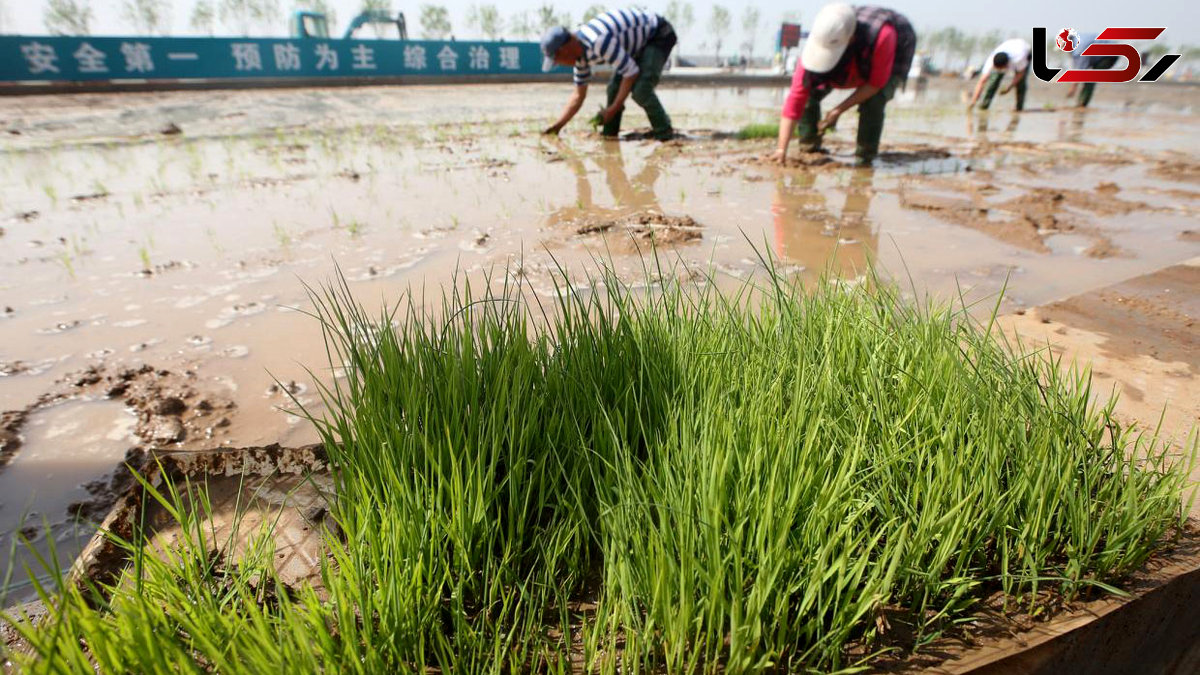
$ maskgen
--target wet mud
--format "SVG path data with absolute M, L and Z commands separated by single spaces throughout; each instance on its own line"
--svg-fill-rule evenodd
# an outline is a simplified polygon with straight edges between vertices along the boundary
M 5 486 L 5 494 L 0 499 L 0 538 L 6 552 L 0 559 L 0 569 L 7 569 L 11 563 L 33 564 L 32 551 L 45 557 L 51 547 L 70 557 L 86 542 L 120 496 L 128 492 L 135 482 L 130 468 L 143 469 L 150 449 L 207 447 L 225 434 L 236 405 L 225 397 L 200 392 L 192 375 L 144 366 L 136 368 L 117 368 L 97 365 L 63 378 L 26 408 L 0 413 L 0 480 Z M 101 404 L 132 416 L 126 433 L 107 433 L 107 442 L 118 454 L 107 460 L 89 457 L 96 441 L 81 424 L 104 424 L 108 416 L 86 416 L 74 424 L 58 412 L 69 406 L 85 406 Z M 30 466 L 21 468 L 21 480 L 37 480 L 42 473 L 53 476 L 73 473 L 62 466 L 78 461 L 85 468 L 73 472 L 83 481 L 74 486 L 55 481 L 62 494 L 38 494 L 35 484 L 27 487 L 36 498 L 32 503 L 23 495 L 15 493 L 6 472 L 22 452 L 37 452 Z M 29 424 L 44 417 L 51 427 L 34 431 Z M 39 437 L 32 448 L 23 448 L 31 434 Z M 16 556 L 10 560 L 7 551 L 15 544 Z M 14 596 L 19 600 L 30 595 L 28 591 Z
M 634 240 L 641 240 L 657 246 L 667 246 L 699 240 L 702 236 L 703 229 L 695 220 L 688 216 L 669 216 L 653 213 L 643 213 L 616 219 L 587 219 L 576 227 L 576 234 L 585 235 L 609 233 L 623 234 Z
M 922 182 L 919 189 L 907 189 L 901 192 L 901 204 L 907 208 L 927 211 L 949 222 L 971 228 L 1008 243 L 1040 253 L 1050 252 L 1051 237 L 1068 233 L 1080 235 L 1091 241 L 1082 253 L 1090 258 L 1102 259 L 1125 254 L 1102 229 L 1092 225 L 1096 217 L 1123 216 L 1155 209 L 1144 202 L 1127 200 L 1117 196 L 1121 189 L 1113 182 L 1101 182 L 1092 190 L 1032 187 L 1017 196 L 1002 200 L 996 198 L 1003 190 L 987 179 L 994 179 L 994 175 L 975 176 Z
M 649 248 L 661 247 L 693 269 L 713 270 L 732 287 L 762 270 L 762 253 L 775 257 L 781 270 L 811 284 L 828 275 L 854 282 L 873 266 L 932 296 L 986 298 L 1007 288 L 1002 312 L 1052 303 L 1174 265 L 1199 254 L 1196 92 L 1188 88 L 1148 88 L 1136 98 L 1120 87 L 1105 88 L 1093 111 L 963 117 L 956 84 L 935 83 L 926 93 L 894 100 L 875 168 L 854 168 L 854 114 L 823 140 L 823 153 L 793 153 L 786 167 L 765 162 L 775 140 L 737 140 L 735 129 L 776 121 L 785 91 L 682 88 L 660 94 L 682 134 L 667 143 L 627 134 L 620 142 L 600 139 L 581 124 L 552 139 L 541 136 L 542 111 L 562 107 L 561 86 L 475 87 L 469 100 L 454 89 L 417 87 L 36 97 L 0 103 L 5 133 L 0 146 L 0 465 L 16 461 L 29 418 L 65 401 L 110 401 L 132 410 L 129 447 L 197 450 L 315 442 L 316 437 L 295 413 L 293 397 L 319 415 L 316 381 L 333 378 L 302 282 L 317 285 L 341 272 L 360 298 L 393 302 L 410 288 L 429 290 L 505 268 L 540 293 L 552 295 L 551 269 L 580 269 L 607 255 L 620 275 L 639 280 Z M 107 481 L 121 456 L 86 480 Z M 646 125 L 640 110 L 631 106 L 628 128 Z

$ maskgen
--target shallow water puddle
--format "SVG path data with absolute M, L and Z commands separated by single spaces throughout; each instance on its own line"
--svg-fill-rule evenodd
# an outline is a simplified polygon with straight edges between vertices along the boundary
M 136 418 L 119 402 L 75 400 L 53 405 L 31 413 L 22 429 L 22 445 L 0 475 L 0 574 L 15 566 L 14 580 L 24 578 L 21 567 L 25 565 L 38 570 L 37 558 L 19 542 L 18 534 L 29 538 L 38 554 L 46 556 L 54 549 L 65 568 L 91 536 L 95 528 L 80 515 L 81 506 L 92 500 L 106 497 L 110 472 L 120 464 L 129 448 L 137 443 L 133 433 Z M 31 590 L 15 584 L 12 595 L 17 599 L 29 596 Z
M 292 403 L 272 378 L 303 383 L 302 403 L 319 405 L 306 365 L 322 376 L 327 355 L 315 321 L 294 309 L 310 306 L 300 281 L 319 284 L 339 270 L 371 310 L 414 288 L 436 306 L 439 287 L 485 276 L 503 284 L 509 271 L 540 296 L 552 296 L 557 265 L 579 274 L 604 257 L 632 284 L 647 284 L 644 256 L 652 242 L 663 246 L 665 264 L 680 262 L 735 287 L 762 268 L 762 255 L 772 254 L 785 273 L 813 282 L 824 272 L 853 281 L 873 263 L 919 293 L 980 299 L 1006 288 L 1011 307 L 1035 305 L 1085 292 L 1200 255 L 1200 243 L 1180 233 L 1197 230 L 1195 88 L 1107 88 L 1090 111 L 965 116 L 958 98 L 969 84 L 937 81 L 890 106 L 882 154 L 875 170 L 852 169 L 855 116 L 826 143 L 831 154 L 808 165 L 783 168 L 761 161 L 774 142 L 731 140 L 743 124 L 777 122 L 784 89 L 664 88 L 663 101 L 688 139 L 669 143 L 605 142 L 574 126 L 558 140 L 539 135 L 544 111 L 559 109 L 567 92 L 553 85 L 455 87 L 408 87 L 29 98 L 0 103 L 0 114 L 13 132 L 0 138 L 0 332 L 0 410 L 20 410 L 49 392 L 79 395 L 68 375 L 99 365 L 108 373 L 147 368 L 147 380 L 174 373 L 167 395 L 188 401 L 185 435 L 168 418 L 161 444 L 184 450 L 315 441 L 311 427 L 280 411 Z M 111 469 L 122 458 L 131 422 L 115 403 L 74 403 L 35 416 L 28 446 L 0 476 L 0 532 L 11 532 L 26 508 L 65 524 L 67 505 L 89 496 L 78 486 Z M 182 135 L 159 135 L 168 118 L 184 128 Z M 646 124 L 635 108 L 626 128 Z M 1038 106 L 1051 90 L 1035 85 Z

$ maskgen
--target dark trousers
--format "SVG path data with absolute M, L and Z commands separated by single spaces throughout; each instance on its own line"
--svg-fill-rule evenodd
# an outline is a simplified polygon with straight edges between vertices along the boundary
M 656 94 L 656 88 L 660 81 L 662 72 L 668 62 L 670 53 L 678 40 L 670 23 L 660 18 L 658 29 L 640 53 L 633 58 L 640 71 L 629 96 L 647 113 L 655 137 L 666 138 L 673 134 L 672 123 Z M 619 73 L 615 73 L 607 86 L 607 98 L 609 107 L 615 101 L 623 79 Z M 621 110 L 608 123 L 604 124 L 602 132 L 605 136 L 616 136 L 619 132 L 623 115 Z
M 856 157 L 860 163 L 869 163 L 877 156 L 885 118 L 886 106 L 893 96 L 895 91 L 902 81 L 902 76 L 893 76 L 880 91 L 858 105 L 859 120 L 856 144 Z M 833 89 L 829 88 L 821 90 L 814 90 L 810 94 L 798 124 L 799 143 L 811 149 L 819 149 L 820 137 L 817 131 L 818 122 L 822 119 L 821 110 L 821 102 Z
M 1089 82 L 1082 85 L 1077 98 L 1077 105 L 1080 107 L 1087 107 L 1094 93 L 1096 83 Z M 1090 69 L 1099 70 L 1105 70 L 1110 69 L 1117 63 L 1118 57 L 1114 56 L 1103 56 L 1097 58 L 1086 66 Z
M 980 108 L 984 110 L 988 109 L 998 89 L 1006 71 L 1007 70 L 1000 70 L 998 71 L 993 71 L 986 84 Z M 1023 110 L 1025 101 L 1030 64 L 1027 63 L 1023 76 L 1020 81 L 1015 87 L 1016 104 L 1015 109 L 1019 111 Z

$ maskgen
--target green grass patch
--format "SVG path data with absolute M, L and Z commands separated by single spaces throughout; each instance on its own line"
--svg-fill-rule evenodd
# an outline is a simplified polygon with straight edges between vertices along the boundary
M 173 485 L 159 494 L 190 534 L 166 560 L 143 554 L 115 587 L 53 599 L 51 617 L 28 635 L 38 655 L 29 672 L 253 672 L 571 672 L 743 672 L 844 668 L 896 643 L 879 618 L 903 619 L 922 643 L 970 613 L 978 599 L 1000 590 L 1035 611 L 1048 590 L 1067 597 L 1120 582 L 1182 524 L 1186 469 L 1173 466 L 1163 445 L 1122 427 L 1106 407 L 1089 406 L 1089 376 L 1039 356 L 1022 356 L 959 307 L 908 302 L 888 283 L 798 285 L 771 273 L 762 285 L 724 294 L 673 269 L 654 269 L 636 290 L 605 269 L 586 285 L 560 280 L 556 303 L 546 308 L 515 283 L 461 284 L 433 311 L 409 299 L 382 313 L 364 310 L 343 279 L 313 294 L 333 364 L 347 372 L 322 391 L 329 411 L 317 424 L 335 467 L 338 498 L 332 512 L 345 538 L 330 538 L 324 593 L 282 587 L 271 572 L 269 539 L 245 561 L 228 562 Z
M 773 139 L 777 138 L 779 133 L 779 125 L 776 121 L 775 123 L 756 123 L 743 126 L 736 134 L 737 140 Z

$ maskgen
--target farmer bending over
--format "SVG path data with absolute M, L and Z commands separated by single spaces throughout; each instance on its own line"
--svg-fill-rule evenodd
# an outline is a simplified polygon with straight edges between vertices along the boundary
M 1086 33 L 1079 36 L 1079 40 L 1071 54 L 1074 69 L 1108 70 L 1112 68 L 1118 63 L 1118 57 L 1110 55 L 1092 56 L 1085 56 L 1081 53 L 1094 43 L 1111 44 L 1108 40 L 1100 41 L 1097 33 Z M 1078 92 L 1076 107 L 1083 108 L 1088 106 L 1093 95 L 1096 84 L 1091 82 L 1083 83 L 1080 89 L 1080 83 L 1072 83 L 1065 96 L 1070 99 Z
M 801 53 L 790 90 L 782 110 L 777 149 L 771 158 L 780 162 L 786 158 L 787 149 L 798 121 L 799 142 L 803 148 L 812 151 L 819 149 L 821 134 L 836 125 L 839 116 L 856 105 L 859 113 L 856 150 L 859 165 L 869 165 L 877 154 L 885 117 L 885 108 L 897 88 L 904 84 L 915 53 L 916 34 L 908 20 L 901 14 L 884 8 L 865 6 L 855 8 L 845 4 L 831 4 L 822 8 L 815 17 L 812 30 Z M 820 103 L 834 89 L 854 89 L 852 93 L 821 118 Z
M 999 92 L 1002 96 L 1015 88 L 1015 110 L 1019 111 L 1023 110 L 1027 88 L 1027 77 L 1031 62 L 1031 47 L 1024 39 L 1014 38 L 1001 43 L 989 57 L 987 66 L 982 73 L 974 91 L 968 107 L 973 107 L 979 99 L 982 91 L 983 100 L 979 107 L 984 110 L 988 109 L 1006 71 L 1012 72 L 1013 78 L 1009 85 Z
M 677 40 L 674 30 L 666 19 L 656 14 L 636 9 L 613 10 L 600 15 L 572 32 L 563 27 L 550 28 L 542 37 L 541 44 L 545 58 L 543 70 L 548 72 L 555 64 L 574 67 L 575 91 L 557 122 L 544 131 L 548 134 L 557 134 L 580 110 L 586 97 L 593 64 L 609 64 L 615 69 L 607 90 L 607 107 L 600 113 L 603 135 L 614 138 L 619 132 L 625 101 L 630 97 L 645 110 L 651 124 L 653 137 L 663 141 L 673 136 L 671 121 L 655 93 L 662 71 Z

